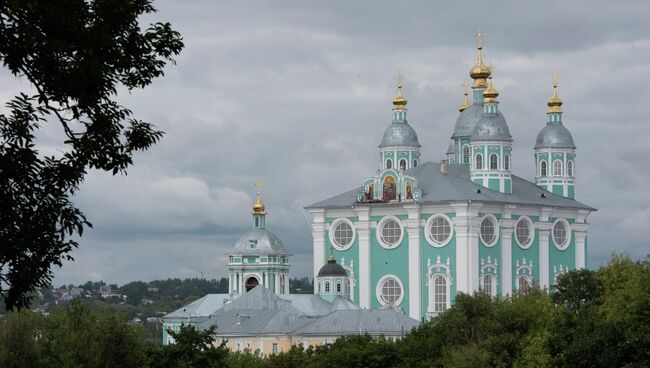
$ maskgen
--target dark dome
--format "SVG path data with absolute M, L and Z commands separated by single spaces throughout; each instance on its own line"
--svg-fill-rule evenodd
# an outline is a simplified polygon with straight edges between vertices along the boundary
M 332 277 L 332 276 L 336 277 L 340 276 L 347 277 L 347 273 L 341 265 L 337 264 L 335 259 L 329 259 L 327 263 L 319 271 L 316 277 Z
M 505 119 L 502 114 L 486 114 L 483 118 L 478 121 L 474 127 L 471 137 L 471 141 L 481 141 L 500 140 L 511 141 L 512 139 Z
M 570 132 L 562 123 L 556 122 L 550 122 L 538 133 L 534 149 L 543 148 L 576 148 Z
M 408 123 L 404 122 L 393 122 L 385 131 L 383 137 L 380 147 L 395 146 L 413 146 L 420 147 L 417 135 L 415 131 Z

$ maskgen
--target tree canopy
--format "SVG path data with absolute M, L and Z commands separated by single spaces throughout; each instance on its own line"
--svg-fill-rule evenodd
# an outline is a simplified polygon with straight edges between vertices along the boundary
M 61 266 L 63 260 L 71 259 L 70 251 L 78 246 L 77 238 L 90 223 L 71 200 L 89 168 L 124 174 L 133 161 L 134 152 L 146 149 L 159 140 L 163 134 L 150 123 L 133 117 L 133 112 L 115 101 L 119 89 L 131 90 L 147 87 L 155 78 L 163 75 L 164 68 L 183 48 L 181 36 L 167 23 L 153 23 L 142 29 L 139 18 L 155 11 L 151 0 L 12 0 L 0 2 L 0 61 L 14 75 L 29 82 L 32 88 L 21 92 L 6 104 L 8 113 L 0 115 L 0 239 L 0 292 L 8 309 L 25 307 L 28 303 L 28 292 L 51 282 L 53 265 Z M 65 138 L 61 144 L 61 155 L 44 156 L 39 152 L 36 135 L 42 124 L 59 124 Z

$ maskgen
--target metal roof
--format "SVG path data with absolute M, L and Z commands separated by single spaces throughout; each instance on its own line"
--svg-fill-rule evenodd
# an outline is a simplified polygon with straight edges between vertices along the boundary
M 420 147 L 418 140 L 417 134 L 413 128 L 406 122 L 401 122 L 393 121 L 391 125 L 386 128 L 381 142 L 379 147 L 398 146 L 411 146 Z
M 485 114 L 475 125 L 472 133 L 471 140 L 472 142 L 477 141 L 486 141 L 499 140 L 512 141 L 508 126 L 502 114 L 497 114 L 491 113 L 489 114 Z
M 419 325 L 419 321 L 409 317 L 402 313 L 391 309 L 359 309 L 357 310 L 340 310 L 318 319 L 300 330 L 300 334 L 305 335 L 333 335 L 370 334 L 399 335 L 407 333 Z
M 464 137 L 468 137 L 472 136 L 473 131 L 477 122 L 483 118 L 484 114 L 484 109 L 482 104 L 478 103 L 474 103 L 469 107 L 461 112 L 458 117 L 455 124 L 453 133 L 452 138 Z M 500 111 L 496 114 L 502 116 Z
M 468 167 L 462 165 L 452 164 L 448 165 L 447 174 L 443 176 L 440 172 L 439 163 L 428 162 L 406 171 L 405 174 L 416 178 L 418 188 L 422 189 L 422 196 L 420 204 L 459 202 L 468 201 L 490 203 L 503 203 L 525 205 L 533 205 L 582 209 L 594 211 L 594 208 L 580 202 L 554 194 L 539 187 L 535 184 L 512 174 L 512 194 L 505 194 L 486 188 L 471 181 Z M 374 204 L 356 203 L 357 195 L 361 187 L 313 204 L 305 208 L 348 208 L 352 206 L 390 206 L 393 204 L 380 203 Z
M 258 255 L 262 256 L 279 255 L 288 255 L 288 253 L 284 247 L 282 242 L 273 232 L 263 229 L 250 229 L 249 231 L 239 238 L 235 244 L 234 249 L 229 252 L 228 255 Z
M 535 149 L 542 148 L 570 148 L 575 149 L 576 147 L 570 132 L 561 122 L 549 122 L 538 134 L 536 140 Z
M 208 294 L 203 297 L 165 316 L 164 318 L 192 318 L 204 316 L 207 316 L 213 313 L 224 305 L 224 301 L 228 300 L 229 296 L 228 294 Z

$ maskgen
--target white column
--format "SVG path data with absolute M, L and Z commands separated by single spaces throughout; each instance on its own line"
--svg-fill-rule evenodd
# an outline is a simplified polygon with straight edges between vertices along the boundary
M 371 287 L 370 282 L 371 278 L 370 251 L 370 232 L 369 209 L 368 207 L 357 208 L 356 211 L 359 218 L 355 225 L 357 233 L 359 245 L 359 260 L 358 269 L 359 291 L 359 306 L 363 308 L 370 308 Z
M 289 277 L 288 273 L 286 273 L 284 279 L 285 277 L 285 294 L 289 294 L 290 293 L 289 288 Z
M 325 263 L 325 232 L 326 228 L 325 217 L 325 210 L 320 209 L 316 210 L 310 210 L 312 221 L 311 228 L 312 226 L 313 248 L 313 279 L 315 280 L 318 272 Z M 314 288 L 314 293 L 316 293 L 316 288 Z
M 239 287 L 238 289 L 240 294 L 243 294 L 245 290 L 244 291 L 244 286 L 243 273 L 241 272 L 237 275 L 239 275 L 239 280 L 238 285 L 239 283 Z
M 479 272 L 478 253 L 478 235 L 477 231 L 478 223 L 477 215 L 481 204 L 473 204 L 466 202 L 467 203 L 451 204 L 457 214 L 454 220 L 454 227 L 456 235 L 456 288 L 457 292 L 471 293 L 478 290 L 478 276 Z
M 539 261 L 539 270 L 540 274 L 539 287 L 542 289 L 549 289 L 550 278 L 549 271 L 550 267 L 549 260 L 549 239 L 550 229 L 552 225 L 551 223 L 542 223 L 538 223 Z
M 408 214 L 408 218 L 405 222 L 409 237 L 408 248 L 408 268 L 409 306 L 409 316 L 414 319 L 421 320 L 421 282 L 420 231 L 419 206 L 415 204 L 404 206 Z
M 588 227 L 586 223 L 577 223 L 572 225 L 573 229 L 575 238 L 575 253 L 576 269 L 581 269 L 586 267 L 586 239 Z
M 274 292 L 277 294 L 279 294 L 280 290 L 280 275 L 279 273 L 275 273 L 275 279 Z
M 501 290 L 502 296 L 512 295 L 512 244 L 513 222 L 512 220 L 501 220 L 500 229 L 501 227 L 501 243 L 502 247 L 501 258 Z

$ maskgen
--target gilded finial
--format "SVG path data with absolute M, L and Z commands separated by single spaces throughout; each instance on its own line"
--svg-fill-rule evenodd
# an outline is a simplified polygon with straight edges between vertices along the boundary
M 328 260 L 331 261 L 335 261 L 334 254 L 334 248 L 330 243 L 330 256 Z
M 557 87 L 558 73 L 556 72 L 553 76 L 553 94 L 550 100 L 548 101 L 547 106 L 548 106 L 547 113 L 561 113 L 562 111 L 562 102 L 557 93 Z
M 264 185 L 258 180 L 255 184 L 257 195 L 257 199 L 253 206 L 253 213 L 256 214 L 264 214 L 265 208 L 264 204 L 262 203 L 261 196 L 261 187 Z
M 484 101 L 486 103 L 494 103 L 498 102 L 497 98 L 499 94 L 493 84 L 492 76 L 491 75 L 488 79 L 488 83 L 487 88 L 483 91 Z
M 484 63 L 482 53 L 484 33 L 482 33 L 479 28 L 475 34 L 476 38 L 477 56 L 477 62 L 475 66 L 470 70 L 470 77 L 475 80 L 471 88 L 486 88 L 486 80 L 491 74 L 490 70 Z
M 398 72 L 397 77 L 397 92 L 396 96 L 393 100 L 393 106 L 394 104 L 393 110 L 406 110 L 407 101 L 403 94 L 402 87 L 404 75 L 400 72 Z
M 458 108 L 460 113 L 466 109 L 470 106 L 468 96 L 468 88 L 469 84 L 465 81 L 463 82 L 464 96 L 464 100 L 462 105 Z

